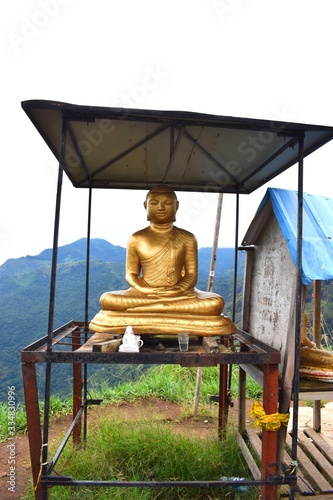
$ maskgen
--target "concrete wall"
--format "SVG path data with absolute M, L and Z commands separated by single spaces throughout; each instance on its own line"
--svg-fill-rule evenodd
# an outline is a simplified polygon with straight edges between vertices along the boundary
M 255 243 L 252 255 L 252 269 L 246 279 L 251 281 L 248 285 L 249 291 L 248 317 L 246 321 L 248 332 L 256 338 L 281 351 L 281 359 L 284 360 L 287 342 L 290 308 L 294 307 L 293 298 L 293 289 L 296 285 L 296 269 L 291 259 L 287 244 L 275 217 L 273 211 Z

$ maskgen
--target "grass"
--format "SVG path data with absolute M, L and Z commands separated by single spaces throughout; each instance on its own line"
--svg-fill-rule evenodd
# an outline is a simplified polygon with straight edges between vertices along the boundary
M 154 397 L 184 405 L 192 405 L 195 391 L 197 372 L 197 368 L 184 368 L 172 365 L 161 365 L 153 368 L 135 382 L 120 382 L 116 386 L 112 387 L 105 382 L 101 384 L 96 383 L 92 375 L 89 388 L 90 397 L 103 399 L 103 403 L 111 403 L 132 402 L 138 399 L 144 399 L 150 397 Z M 219 394 L 219 371 L 217 367 L 209 367 L 203 369 L 200 397 L 200 403 L 207 404 L 210 400 L 210 396 Z M 71 398 L 64 399 L 52 394 L 50 401 L 50 418 L 68 414 L 72 412 L 72 402 Z M 8 438 L 8 408 L 6 403 L 0 403 L 0 442 Z M 15 413 L 15 429 L 18 434 L 26 432 L 26 414 L 24 405 L 18 404 Z M 247 381 L 246 398 L 252 400 L 260 400 L 262 396 L 262 388 L 252 379 L 248 376 Z M 232 396 L 237 397 L 238 386 L 237 371 L 233 369 L 231 388 Z M 44 413 L 43 403 L 40 403 L 41 419 Z
M 110 402 L 115 403 L 125 401 L 129 402 L 139 398 L 155 397 L 181 404 L 188 403 L 192 404 L 196 385 L 197 372 L 197 368 L 184 368 L 179 366 L 169 365 L 163 365 L 153 368 L 136 382 L 121 383 L 114 387 L 108 386 L 105 382 L 95 387 L 93 378 L 89 392 L 93 397 L 101 397 L 106 402 Z M 219 369 L 216 367 L 206 367 L 203 372 L 200 396 L 201 403 L 209 403 L 211 396 L 219 393 Z M 253 400 L 261 399 L 262 395 L 262 389 L 252 378 L 247 378 L 246 398 Z M 233 397 L 237 397 L 238 385 L 237 372 L 233 369 L 232 376 L 231 390 Z
M 94 427 L 89 426 L 89 433 L 86 445 L 83 449 L 74 449 L 69 442 L 56 465 L 55 473 L 85 480 L 167 481 L 175 480 L 190 481 L 218 480 L 222 477 L 239 477 L 252 478 L 245 461 L 236 442 L 236 430 L 229 425 L 223 442 L 217 439 L 205 439 L 193 438 L 170 431 L 170 424 L 157 419 L 152 415 L 149 421 L 122 422 L 118 420 L 106 419 Z M 133 402 L 153 397 L 180 404 L 184 415 L 192 413 L 197 374 L 197 368 L 184 368 L 172 365 L 155 366 L 135 382 L 122 382 L 112 388 L 105 383 L 96 384 L 92 375 L 89 385 L 89 395 L 94 398 L 101 398 L 105 404 L 120 404 L 124 402 Z M 198 500 L 236 499 L 241 498 L 254 499 L 258 497 L 257 488 L 251 487 L 244 493 L 234 488 L 200 488 L 192 487 L 174 488 L 90 487 L 53 487 L 49 493 L 49 498 L 57 500 L 82 498 L 132 500 Z M 210 397 L 219 393 L 219 370 L 216 366 L 203 369 L 200 397 L 200 417 L 204 411 L 216 413 L 216 405 L 210 404 Z M 52 396 L 50 402 L 50 413 L 52 418 L 71 412 L 73 402 Z M 246 398 L 251 399 L 260 399 L 263 391 L 252 379 L 248 378 Z M 24 433 L 26 427 L 24 407 L 18 406 L 16 414 L 17 430 Z M 2 436 L 6 438 L 6 427 L 7 409 L 4 404 L 0 409 L 0 421 L 2 425 Z M 237 398 L 237 370 L 232 373 L 232 396 Z M 30 485 L 24 500 L 33 500 L 34 494 Z M 49 459 L 55 451 L 50 449 Z M 43 414 L 43 405 L 41 405 L 41 417 Z
M 197 439 L 171 432 L 167 423 L 156 422 L 153 417 L 148 421 L 135 422 L 106 420 L 91 428 L 86 447 L 75 451 L 68 445 L 56 467 L 56 472 L 76 479 L 93 480 L 137 481 L 170 481 L 174 480 L 197 481 L 218 480 L 222 477 L 251 477 L 239 448 L 235 446 L 236 438 L 234 429 L 230 428 L 223 442 L 212 439 Z M 92 499 L 147 500 L 204 499 L 209 500 L 226 498 L 230 499 L 245 498 L 243 494 L 229 487 L 223 488 L 173 488 L 163 487 L 150 488 L 114 487 L 110 488 L 96 487 L 53 487 L 49 493 L 49 498 L 59 500 L 86 498 Z M 257 488 L 251 487 L 245 492 L 248 500 L 258 498 Z M 32 492 L 26 496 L 26 500 L 33 498 Z
M 68 414 L 72 412 L 72 401 L 69 399 L 62 400 L 59 396 L 51 396 L 50 401 L 50 411 L 49 413 L 51 417 L 57 417 Z M 9 433 L 13 428 L 8 426 L 9 421 L 8 414 L 9 416 L 8 408 L 6 403 L 0 403 L 0 442 L 1 442 L 11 437 Z M 26 411 L 25 406 L 18 403 L 15 409 L 15 427 L 16 435 L 26 433 L 27 429 Z M 44 411 L 44 406 L 42 402 L 40 405 L 40 411 L 41 419 L 43 419 Z

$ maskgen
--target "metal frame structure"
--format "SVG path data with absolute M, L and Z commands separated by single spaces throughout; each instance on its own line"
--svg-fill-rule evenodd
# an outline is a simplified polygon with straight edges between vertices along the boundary
M 48 327 L 47 336 L 24 349 L 22 353 L 22 366 L 32 467 L 37 499 L 47 499 L 49 487 L 59 484 L 66 486 L 165 486 L 167 483 L 123 483 L 87 481 L 77 481 L 67 477 L 55 478 L 51 473 L 71 433 L 76 441 L 80 440 L 82 415 L 86 434 L 86 410 L 88 405 L 99 403 L 87 397 L 87 368 L 90 363 L 177 364 L 184 366 L 220 366 L 219 430 L 222 434 L 227 414 L 226 368 L 228 364 L 250 365 L 259 363 L 263 370 L 264 408 L 267 414 L 277 412 L 278 396 L 278 365 L 281 354 L 240 330 L 231 339 L 239 341 L 239 349 L 212 354 L 200 351 L 182 354 L 173 352 L 156 354 L 134 353 L 85 353 L 76 351 L 89 337 L 88 323 L 90 240 L 90 225 L 93 188 L 118 188 L 147 189 L 158 183 L 166 183 L 176 190 L 236 193 L 237 198 L 236 249 L 237 245 L 239 195 L 250 193 L 298 161 L 299 168 L 298 205 L 298 284 L 296 305 L 293 444 L 292 454 L 295 459 L 297 453 L 298 383 L 300 337 L 302 233 L 303 158 L 333 138 L 333 128 L 299 124 L 225 117 L 193 113 L 132 110 L 78 106 L 48 101 L 24 101 L 22 107 L 58 160 L 59 166 L 55 216 Z M 87 230 L 87 250 L 85 320 L 81 323 L 72 322 L 54 331 L 54 313 L 62 183 L 65 172 L 75 187 L 89 188 L 89 200 Z M 48 454 L 49 416 L 52 366 L 56 363 L 69 363 L 73 365 L 74 395 L 73 421 L 58 451 L 50 462 Z M 292 499 L 296 477 L 277 476 L 277 433 L 263 430 L 262 480 L 243 483 L 262 486 L 265 500 L 275 500 L 277 485 L 290 483 Z M 36 363 L 46 364 L 43 434 L 40 429 L 39 401 L 36 377 Z M 207 481 L 203 484 L 178 482 L 167 486 L 229 486 L 228 482 Z M 87 148 L 87 137 L 96 142 L 86 155 L 83 146 Z M 237 265 L 237 252 L 235 248 L 235 284 Z M 63 343 L 67 344 L 66 350 L 58 349 Z
M 183 353 L 171 346 L 162 352 L 145 352 L 144 348 L 140 353 L 107 353 L 78 351 L 79 347 L 86 341 L 87 331 L 84 324 L 72 321 L 52 333 L 52 359 L 50 359 L 47 336 L 25 348 L 22 353 L 22 366 L 33 479 L 36 490 L 36 499 L 47 498 L 48 488 L 56 485 L 69 486 L 95 486 L 114 487 L 119 486 L 166 487 L 224 487 L 232 485 L 233 481 L 166 481 L 160 482 L 80 481 L 67 476 L 60 476 L 53 473 L 60 456 L 72 433 L 76 445 L 81 441 L 82 419 L 86 412 L 88 405 L 99 404 L 102 400 L 96 400 L 82 394 L 82 366 L 92 364 L 176 364 L 186 367 L 226 366 L 232 364 L 261 366 L 264 374 L 263 393 L 263 403 L 268 413 L 276 413 L 278 403 L 278 365 L 280 361 L 280 353 L 241 331 L 231 336 L 219 353 L 206 353 L 200 342 L 193 344 L 189 352 Z M 41 450 L 47 448 L 44 429 L 44 440 L 41 432 L 36 367 L 37 363 L 70 363 L 73 367 L 73 420 L 59 447 L 52 458 L 41 457 Z M 296 476 L 278 476 L 276 459 L 277 449 L 277 433 L 264 430 L 262 437 L 262 480 L 243 480 L 242 484 L 250 486 L 260 486 L 266 499 L 275 499 L 275 486 L 283 484 L 295 484 Z M 220 385 L 219 404 L 219 434 L 222 439 L 226 427 L 229 401 L 224 378 Z M 84 435 L 86 430 L 84 425 Z

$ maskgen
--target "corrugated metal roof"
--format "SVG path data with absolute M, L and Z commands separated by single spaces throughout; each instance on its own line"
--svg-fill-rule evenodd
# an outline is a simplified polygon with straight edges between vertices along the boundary
M 179 191 L 198 191 L 249 194 L 297 162 L 299 154 L 298 147 L 299 138 L 304 136 L 304 157 L 333 139 L 333 127 L 300 124 L 277 121 L 230 117 L 179 111 L 162 111 L 84 106 L 44 100 L 30 100 L 22 102 L 22 107 L 58 160 L 63 136 L 65 140 L 65 149 L 62 161 L 65 172 L 75 187 L 142 189 L 148 189 L 155 184 L 165 183 Z
M 303 193 L 303 224 L 302 245 L 302 281 L 306 285 L 313 280 L 324 280 L 333 279 L 333 199 L 327 197 Z M 243 240 L 243 245 L 251 245 L 256 244 L 256 239 L 265 226 L 269 212 L 273 211 L 285 238 L 293 261 L 296 266 L 297 259 L 297 225 L 298 195 L 297 191 L 269 188 L 266 193 L 250 226 Z

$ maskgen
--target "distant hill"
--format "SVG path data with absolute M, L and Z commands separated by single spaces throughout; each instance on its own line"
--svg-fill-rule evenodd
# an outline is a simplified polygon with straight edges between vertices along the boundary
M 0 266 L 0 278 L 9 275 L 24 273 L 38 269 L 45 265 L 51 264 L 53 249 L 46 249 L 36 256 L 29 256 L 12 259 L 7 260 L 4 264 Z M 106 262 L 124 262 L 126 253 L 126 249 L 119 246 L 115 246 L 103 239 L 96 238 L 90 240 L 90 260 L 94 260 Z M 62 246 L 58 248 L 58 264 L 81 261 L 85 261 L 87 253 L 87 238 L 82 238 L 72 243 Z
M 116 246 L 103 239 L 95 238 L 90 240 L 90 260 L 94 260 L 108 262 L 123 262 L 126 254 L 126 249 L 120 246 Z M 72 243 L 58 248 L 58 262 L 61 263 L 81 261 L 86 259 L 87 251 L 87 238 L 82 238 Z M 52 249 L 46 249 L 36 257 L 41 260 L 52 260 Z
M 216 252 L 216 273 L 222 272 L 228 269 L 233 269 L 234 265 L 235 253 L 233 248 L 218 248 Z M 198 253 L 199 265 L 199 271 L 204 272 L 205 269 L 209 270 L 212 252 L 212 248 L 204 247 L 199 249 Z
M 52 250 L 47 248 L 38 255 L 7 260 L 0 268 L 0 332 L 3 344 L 0 353 L 0 401 L 5 399 L 7 385 L 16 385 L 18 394 L 22 396 L 22 386 L 20 364 L 20 353 L 23 348 L 47 333 L 50 285 Z M 54 327 L 56 328 L 71 320 L 84 321 L 86 257 L 86 237 L 58 249 L 58 259 Z M 89 318 L 93 317 L 99 309 L 99 297 L 106 290 L 126 289 L 128 285 L 125 280 L 125 262 L 126 248 L 113 245 L 105 240 L 96 238 L 90 241 L 91 259 L 90 263 Z M 230 315 L 233 283 L 234 249 L 217 249 L 217 255 L 213 290 L 224 296 L 226 304 L 224 312 Z M 199 253 L 199 275 L 197 287 L 203 290 L 207 289 L 211 252 L 211 248 L 200 248 Z M 58 392 L 69 391 L 71 375 L 70 366 L 61 366 L 61 375 L 55 377 L 54 390 Z M 42 379 L 43 367 L 38 364 L 38 370 Z M 241 261 L 240 277 L 243 265 Z M 241 291 L 241 278 L 239 287 Z

